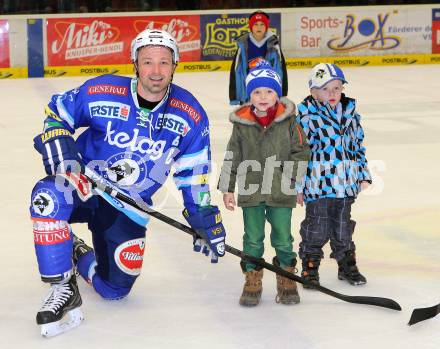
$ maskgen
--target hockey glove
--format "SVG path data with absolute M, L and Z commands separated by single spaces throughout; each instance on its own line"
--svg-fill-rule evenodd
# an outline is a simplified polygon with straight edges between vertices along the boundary
M 58 127 L 54 127 L 48 129 L 34 138 L 34 147 L 42 156 L 43 161 L 46 173 L 49 175 L 54 175 L 58 173 L 74 172 L 75 173 L 83 172 L 84 166 L 77 150 L 75 142 L 70 132 L 66 129 Z
M 197 212 L 191 214 L 187 209 L 184 208 L 183 215 L 192 228 L 197 232 L 198 236 L 194 237 L 193 246 L 194 251 L 203 253 L 207 256 L 211 256 L 211 263 L 218 263 L 218 257 L 224 256 L 225 252 L 225 239 L 226 233 L 222 221 L 220 212 L 217 206 L 211 206 L 208 208 L 204 208 Z

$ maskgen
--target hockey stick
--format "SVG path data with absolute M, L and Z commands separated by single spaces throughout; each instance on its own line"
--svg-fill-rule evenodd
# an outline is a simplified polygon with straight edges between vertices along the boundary
M 398 303 L 391 299 L 379 297 L 359 296 L 352 296 L 341 294 L 326 288 L 320 285 L 315 285 L 308 282 L 302 278 L 292 273 L 286 271 L 280 267 L 268 263 L 263 259 L 257 258 L 247 254 L 240 250 L 226 244 L 225 251 L 250 262 L 294 281 L 310 286 L 323 293 L 336 298 L 350 303 L 372 305 L 400 311 L 401 307 Z M 107 184 L 100 178 L 95 175 L 92 176 L 97 180 L 90 178 L 89 172 L 86 167 L 87 177 L 94 188 L 97 188 L 108 194 L 114 198 L 150 215 L 184 232 L 193 236 L 197 236 L 197 233 L 191 228 L 183 224 L 144 205 L 140 205 L 132 198 L 116 190 Z
M 418 308 L 414 309 L 411 315 L 411 317 L 408 323 L 409 327 L 410 326 L 419 322 L 433 318 L 439 314 L 440 312 L 440 304 L 434 306 L 423 308 Z

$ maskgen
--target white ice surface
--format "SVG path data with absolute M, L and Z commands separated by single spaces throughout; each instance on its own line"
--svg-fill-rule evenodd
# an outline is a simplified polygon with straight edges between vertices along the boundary
M 350 304 L 317 292 L 300 290 L 301 304 L 287 307 L 275 303 L 275 275 L 266 271 L 261 305 L 249 310 L 237 305 L 243 282 L 238 259 L 229 254 L 216 265 L 211 265 L 208 259 L 192 252 L 191 238 L 184 233 L 153 219 L 149 227 L 143 272 L 129 297 L 121 302 L 104 302 L 81 279 L 82 309 L 86 319 L 79 328 L 55 338 L 42 339 L 35 321 L 35 316 L 48 287 L 40 282 L 34 251 L 28 208 L 31 189 L 44 172 L 39 156 L 32 148 L 32 137 L 42 129 L 43 107 L 53 93 L 78 86 L 85 78 L 30 79 L 0 80 L 1 111 L 0 126 L 1 225 L 0 348 L 84 349 L 89 348 L 220 348 L 288 348 L 303 349 L 363 348 L 440 349 L 440 317 L 409 327 L 407 323 L 413 308 L 429 306 L 440 303 L 440 65 L 348 68 L 344 71 L 349 81 L 345 92 L 357 100 L 366 136 L 367 157 L 375 177 L 375 186 L 357 200 L 352 214 L 357 224 L 355 235 L 360 269 L 369 280 L 364 287 L 353 287 L 336 279 L 336 263 L 328 258 L 329 248 L 320 270 L 323 285 L 343 294 L 390 297 L 399 302 L 404 310 L 400 312 L 369 306 Z M 176 74 L 175 81 L 189 90 L 199 99 L 210 117 L 214 172 L 212 180 L 213 201 L 221 207 L 228 234 L 228 244 L 241 249 L 242 223 L 240 208 L 232 213 L 223 209 L 220 195 L 215 189 L 218 171 L 230 133 L 227 72 Z M 156 198 L 163 213 L 182 221 L 180 199 L 170 180 Z M 289 96 L 296 104 L 306 96 L 308 70 L 289 70 Z M 305 213 L 301 207 L 294 210 L 294 237 L 297 250 L 299 224 Z M 75 232 L 90 242 L 90 236 L 85 226 L 74 225 Z M 267 238 L 265 258 L 269 261 L 274 254 Z

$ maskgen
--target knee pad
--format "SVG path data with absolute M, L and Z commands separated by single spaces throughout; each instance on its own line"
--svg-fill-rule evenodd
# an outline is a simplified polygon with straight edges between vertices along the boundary
M 102 269 L 98 263 L 96 273 L 92 278 L 92 283 L 97 293 L 101 295 L 104 299 L 113 300 L 117 300 L 125 297 L 130 291 L 141 271 L 145 246 L 145 239 L 143 238 L 126 241 L 120 244 L 113 253 L 112 267 L 105 273 L 99 273 Z M 105 280 L 101 277 L 104 276 Z
M 99 274 L 100 266 L 95 264 L 97 267 L 97 271 L 92 277 L 92 284 L 96 292 L 103 298 L 107 300 L 118 300 L 127 296 L 141 271 L 144 251 L 145 247 L 145 241 L 144 237 L 139 239 L 129 240 L 119 245 L 114 252 L 113 256 L 116 267 L 112 268 L 104 274 L 108 280 L 104 280 Z M 89 277 L 92 275 L 89 271 Z
M 107 215 L 98 215 L 105 212 L 105 206 L 108 203 L 103 203 L 97 217 L 93 222 L 91 229 L 93 233 L 93 240 L 97 264 L 95 269 L 96 273 L 92 279 L 92 283 L 97 293 L 106 299 L 119 299 L 125 297 L 129 292 L 141 271 L 145 249 L 145 228 L 130 220 L 125 214 L 118 212 L 113 212 L 113 220 L 110 225 L 104 218 Z
M 67 187 L 63 186 L 62 180 L 63 182 L 65 180 L 60 177 L 54 176 L 48 176 L 37 182 L 32 191 L 31 198 L 30 213 L 32 218 L 52 219 L 66 221 L 69 219 L 73 209 L 73 199 L 72 190 Z M 61 178 L 59 182 L 57 178 Z
M 92 279 L 92 284 L 95 290 L 103 299 L 110 300 L 119 300 L 125 297 L 130 293 L 131 287 L 123 287 L 112 284 L 104 280 L 97 274 L 95 274 Z

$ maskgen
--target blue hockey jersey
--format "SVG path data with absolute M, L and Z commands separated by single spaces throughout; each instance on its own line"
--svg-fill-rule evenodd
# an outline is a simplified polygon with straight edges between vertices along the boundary
M 204 206 L 210 203 L 210 194 L 208 182 L 211 156 L 210 152 L 209 123 L 205 111 L 193 95 L 186 90 L 173 84 L 169 86 L 166 96 L 150 113 L 139 107 L 137 99 L 137 79 L 113 75 L 104 75 L 86 81 L 81 87 L 63 93 L 54 95 L 46 108 L 45 128 L 59 126 L 66 128 L 72 133 L 81 128 L 86 128 L 76 139 L 76 143 L 85 165 L 102 176 L 119 189 L 136 199 L 141 199 L 148 205 L 152 205 L 152 196 L 164 183 L 173 166 L 175 183 L 182 192 L 184 204 L 190 211 L 196 210 L 198 206 Z M 109 198 L 105 198 L 118 209 L 120 205 Z

